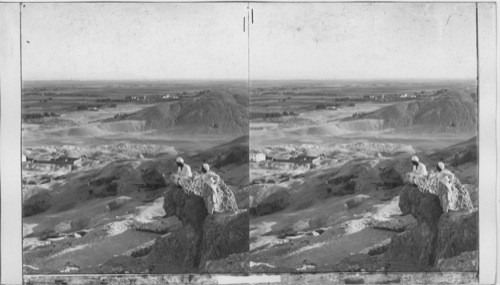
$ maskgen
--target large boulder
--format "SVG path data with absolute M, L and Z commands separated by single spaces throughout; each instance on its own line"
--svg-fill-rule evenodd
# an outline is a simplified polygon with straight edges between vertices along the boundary
M 463 210 L 471 210 L 474 208 L 473 203 L 470 196 L 469 191 L 465 186 L 464 187 L 456 176 L 452 182 L 450 189 L 449 197 L 450 201 L 448 205 L 450 210 L 456 211 Z M 442 193 L 447 193 L 448 191 L 447 187 L 443 183 L 439 182 L 438 178 L 436 173 L 431 173 L 425 182 L 419 187 L 420 191 L 429 193 L 437 195 L 442 195 Z
M 201 249 L 201 253 L 200 266 L 204 266 L 207 261 L 222 259 L 232 254 L 247 252 L 249 251 L 249 216 L 247 211 L 241 210 L 230 213 L 222 213 L 208 216 L 205 220 L 203 227 L 203 239 Z
M 458 179 L 459 178 L 455 178 L 452 186 L 451 201 L 450 209 L 453 210 L 457 211 L 462 210 L 472 210 L 474 207 L 470 194 L 467 188 L 462 185 Z M 441 182 L 439 187 L 445 187 Z
M 203 184 L 200 177 L 194 179 L 188 190 L 172 184 L 168 187 L 165 193 L 164 202 L 164 206 L 163 206 L 167 216 L 176 215 L 184 224 L 193 224 L 198 227 L 204 220 L 208 213 L 202 195 Z M 216 190 L 216 194 L 220 202 L 216 207 L 216 212 L 223 213 L 236 212 L 238 208 L 235 197 L 233 193 L 221 179 Z
M 379 176 L 383 182 L 388 184 L 395 183 L 399 183 L 403 182 L 402 179 L 402 175 L 407 172 L 412 171 L 411 158 L 409 155 L 401 155 L 396 158 L 392 159 L 382 160 L 376 166 L 379 170 Z M 427 165 L 427 161 L 426 157 L 422 154 L 418 154 L 419 158 Z
M 431 228 L 428 224 L 421 224 L 416 227 L 393 237 L 388 247 L 385 257 L 390 264 L 391 269 L 396 271 L 414 269 L 414 270 L 431 269 L 435 261 L 435 251 L 437 240 L 437 233 L 435 228 Z
M 151 273 L 170 273 L 174 274 L 183 273 L 197 273 L 200 257 L 200 250 L 202 239 L 202 233 L 192 225 L 188 224 L 176 231 L 162 236 L 156 239 L 150 254 L 146 258 L 146 262 L 151 270 Z
M 221 179 L 217 185 L 216 190 L 217 200 L 219 203 L 215 206 L 216 212 L 223 213 L 237 211 L 238 207 L 234 193 L 230 190 L 223 180 Z M 201 176 L 196 176 L 193 180 L 186 191 L 186 192 L 195 194 L 199 196 L 203 196 L 203 187 L 206 187 L 202 181 Z
M 438 226 L 438 235 L 436 253 L 436 261 L 457 256 L 466 251 L 474 251 L 479 249 L 479 218 L 478 211 L 474 211 L 472 212 L 449 212 L 441 216 Z
M 404 184 L 403 181 L 401 173 L 397 171 L 394 167 L 388 167 L 386 168 L 382 168 L 381 167 L 379 176 L 383 183 L 394 187 L 400 186 Z
M 255 272 L 255 267 L 250 268 L 249 255 L 247 251 L 246 253 L 242 253 L 232 254 L 222 259 L 207 261 L 204 265 L 200 264 L 201 268 L 200 269 L 201 272 L 219 273 L 228 274 L 233 274 L 237 273 L 242 274 L 247 274 L 250 272 Z
M 218 200 L 221 201 L 220 205 L 218 207 L 218 211 L 224 213 L 237 211 L 238 209 L 238 205 L 234 194 L 228 187 L 223 180 L 220 180 L 217 189 Z
M 422 192 L 417 186 L 411 185 L 405 185 L 400 195 L 399 206 L 404 216 L 410 214 L 418 221 L 418 226 L 394 237 L 389 245 L 386 257 L 395 263 L 402 261 L 424 267 L 433 265 L 435 261 L 435 250 L 437 241 L 438 227 L 439 219 L 443 212 L 437 195 L 427 192 Z
M 350 210 L 359 206 L 368 199 L 370 198 L 370 197 L 366 195 L 360 194 L 346 201 L 345 206 Z
M 117 210 L 118 209 L 133 201 L 133 199 L 129 197 L 125 196 L 120 196 L 107 203 L 107 208 L 111 211 Z
M 252 209 L 252 213 L 260 216 L 274 213 L 280 211 L 284 209 L 290 205 L 291 195 L 285 190 L 281 190 L 277 192 L 270 195 L 264 199 L 261 203 L 257 205 Z
M 115 181 L 110 181 L 112 182 L 97 187 L 91 190 L 90 194 L 94 196 L 95 197 L 102 198 L 107 197 L 116 196 L 118 192 L 118 183 Z
M 25 217 L 32 216 L 45 211 L 48 209 L 52 206 L 52 195 L 46 191 L 42 191 L 32 196 L 26 200 L 23 204 L 22 216 Z
M 440 271 L 449 272 L 453 271 L 457 272 L 478 271 L 479 257 L 479 250 L 474 251 L 470 251 L 461 253 L 460 255 L 445 259 L 438 260 L 437 267 Z
M 153 273 L 196 273 L 207 261 L 225 258 L 231 254 L 248 251 L 249 245 L 248 237 L 249 225 L 248 213 L 244 211 L 229 211 L 236 203 L 233 195 L 226 195 L 222 197 L 224 202 L 225 212 L 208 215 L 203 198 L 194 192 L 185 190 L 175 185 L 170 185 L 166 190 L 164 200 L 164 209 L 167 216 L 176 216 L 182 223 L 182 227 L 167 234 L 157 239 L 149 255 L 145 259 Z
M 384 258 L 392 265 L 392 270 L 407 270 L 411 268 L 422 270 L 438 270 L 445 260 L 458 256 L 467 251 L 474 251 L 478 249 L 478 211 L 466 206 L 469 203 L 461 203 L 457 210 L 452 210 L 444 215 L 437 195 L 430 193 L 435 190 L 424 191 L 413 185 L 405 185 L 400 195 L 399 206 L 403 214 L 411 214 L 418 222 L 417 226 L 392 238 Z M 468 198 L 459 189 L 454 195 L 464 199 Z M 469 272 L 475 268 L 468 268 Z
M 187 191 L 175 185 L 170 185 L 165 192 L 163 207 L 167 217 L 175 216 L 182 222 L 182 226 L 177 230 L 157 238 L 150 254 L 146 258 L 148 263 L 153 273 L 196 273 L 200 259 L 200 251 L 203 235 L 203 225 L 208 213 L 203 198 L 195 193 Z
M 409 214 L 413 215 L 417 220 L 419 224 L 426 223 L 433 227 L 437 227 L 438 220 L 442 213 L 442 208 L 438 196 L 434 194 L 428 192 L 424 192 L 420 190 L 417 186 L 411 185 L 405 185 L 402 190 L 400 194 L 399 207 L 404 215 Z
M 195 193 L 185 191 L 181 188 L 175 185 L 170 185 L 165 192 L 163 207 L 166 213 L 165 217 L 176 216 L 185 225 L 192 225 L 200 231 L 205 218 L 208 214 L 203 198 Z
M 160 188 L 165 186 L 165 181 L 162 174 L 156 169 L 154 168 L 150 168 L 152 169 L 147 169 L 143 171 L 142 172 L 142 179 L 147 187 L 150 188 Z

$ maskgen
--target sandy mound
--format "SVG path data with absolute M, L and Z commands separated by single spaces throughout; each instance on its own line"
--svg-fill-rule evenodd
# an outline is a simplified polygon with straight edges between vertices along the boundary
M 248 109 L 241 102 L 245 98 L 235 97 L 227 93 L 211 91 L 197 98 L 174 103 L 165 103 L 154 106 L 124 117 L 125 120 L 136 120 L 145 121 L 145 129 L 149 130 L 153 129 L 185 134 L 215 133 L 224 134 L 248 134 Z
M 140 132 L 145 131 L 145 122 L 139 121 L 134 121 L 131 120 L 127 121 L 123 121 L 106 123 L 102 123 L 98 125 L 99 128 L 104 131 L 112 133 L 119 133 Z
M 47 135 L 54 137 L 93 137 L 102 136 L 106 134 L 107 134 L 107 132 L 94 125 L 89 125 L 85 126 L 75 127 L 70 128 L 62 129 L 55 131 L 47 132 Z
M 338 136 L 346 133 L 346 129 L 342 128 L 337 125 L 332 123 L 333 124 L 328 124 L 314 125 L 310 126 L 291 129 L 286 131 L 285 134 L 289 135 L 300 136 L 331 136 L 333 135 Z
M 382 129 L 384 125 L 384 121 L 379 119 L 361 119 L 359 120 L 353 121 L 339 122 L 338 125 L 343 129 L 347 129 L 347 130 L 363 132 L 364 131 L 371 131 L 380 130 Z
M 367 119 L 374 119 L 383 120 L 383 127 L 387 128 L 402 129 L 411 127 L 417 130 L 425 132 L 446 132 L 457 133 L 477 131 L 477 115 L 478 107 L 477 102 L 468 94 L 462 91 L 457 90 L 455 91 L 449 91 L 435 98 L 428 98 L 416 101 L 398 103 L 378 110 L 363 117 Z

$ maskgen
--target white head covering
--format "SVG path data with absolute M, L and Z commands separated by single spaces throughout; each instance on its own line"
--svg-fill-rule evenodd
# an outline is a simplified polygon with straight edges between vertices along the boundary
M 419 158 L 416 156 L 412 156 L 411 161 L 415 162 L 419 162 Z
M 184 163 L 184 161 L 182 157 L 177 157 L 176 162 L 179 163 Z
M 438 165 L 441 170 L 444 170 L 445 168 L 445 166 L 443 162 L 438 162 Z
M 206 163 L 205 162 L 202 166 L 202 168 L 206 170 L 208 172 L 210 170 L 210 166 Z

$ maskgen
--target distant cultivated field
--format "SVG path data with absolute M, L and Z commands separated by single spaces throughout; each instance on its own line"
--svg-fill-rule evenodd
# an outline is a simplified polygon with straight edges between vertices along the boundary
M 370 101 L 368 100 L 363 100 L 363 96 L 368 95 L 395 94 L 411 94 L 423 92 L 423 96 L 430 96 L 437 90 L 444 89 L 457 88 L 475 92 L 475 83 L 471 82 L 445 82 L 429 83 L 415 82 L 405 83 L 401 82 L 381 83 L 380 82 L 359 84 L 355 83 L 301 82 L 261 82 L 257 81 L 252 83 L 252 87 L 250 99 L 250 119 L 257 118 L 264 116 L 266 112 L 285 111 L 293 111 L 297 112 L 313 110 L 320 104 L 327 104 L 344 103 L 349 101 L 338 100 L 341 98 L 347 98 L 354 101 Z

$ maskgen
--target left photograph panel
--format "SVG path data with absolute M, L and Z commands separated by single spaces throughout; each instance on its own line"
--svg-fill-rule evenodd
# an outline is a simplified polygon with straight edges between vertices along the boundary
M 243 25 L 247 10 L 246 3 L 140 3 L 22 3 L 21 12 L 22 105 L 22 181 L 23 273 L 29 275 L 57 274 L 196 273 L 245 273 L 247 264 L 233 261 L 249 250 L 248 196 L 244 189 L 249 183 L 248 154 L 248 37 Z

